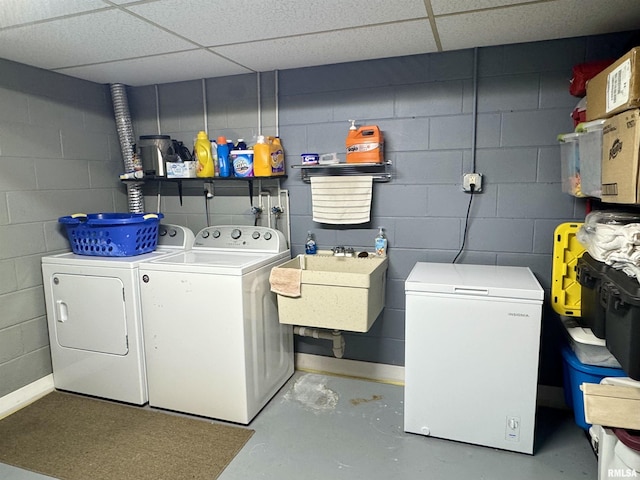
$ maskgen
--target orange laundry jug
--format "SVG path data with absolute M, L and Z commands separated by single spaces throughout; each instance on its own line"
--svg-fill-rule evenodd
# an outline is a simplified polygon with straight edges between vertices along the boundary
M 254 167 L 253 165 L 254 172 L 254 176 L 261 177 L 267 177 L 272 176 L 272 171 L 270 145 L 266 141 L 264 136 L 259 135 L 256 143 L 253 148 L 254 154 Z
M 355 126 L 355 121 L 351 120 L 352 124 L 346 139 L 346 163 L 383 163 L 383 147 L 384 143 L 382 131 L 376 126 L 364 126 L 357 128 Z

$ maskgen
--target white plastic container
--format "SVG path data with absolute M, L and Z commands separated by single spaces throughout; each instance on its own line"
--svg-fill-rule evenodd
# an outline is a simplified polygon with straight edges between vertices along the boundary
M 607 348 L 605 340 L 597 337 L 593 334 L 590 328 L 585 328 L 578 325 L 574 318 L 562 317 L 563 324 L 568 334 L 570 346 L 578 359 L 582 364 L 610 368 L 621 368 L 620 364 Z

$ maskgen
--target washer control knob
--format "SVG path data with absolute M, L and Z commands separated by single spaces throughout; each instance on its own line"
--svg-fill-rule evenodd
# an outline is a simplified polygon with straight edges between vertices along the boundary
M 202 238 L 208 238 L 210 234 L 211 233 L 207 230 L 206 230 L 202 232 Z
M 264 237 L 264 239 L 268 241 L 269 240 L 272 238 L 272 234 L 269 232 L 265 232 Z
M 258 231 L 254 231 L 252 235 L 252 237 L 255 241 L 256 240 L 260 238 L 260 233 Z
M 231 233 L 231 238 L 235 240 L 239 239 L 241 235 L 242 234 L 240 229 L 233 229 Z
M 213 237 L 215 238 L 219 238 L 221 234 L 219 230 L 214 230 L 212 234 Z

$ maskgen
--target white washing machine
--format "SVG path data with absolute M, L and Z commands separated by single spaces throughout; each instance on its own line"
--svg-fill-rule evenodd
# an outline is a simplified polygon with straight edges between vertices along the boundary
M 146 263 L 140 267 L 142 304 L 145 313 L 144 332 L 150 406 L 244 424 L 248 424 L 290 377 L 294 371 L 292 326 L 279 324 L 276 297 L 270 290 L 269 277 L 272 268 L 290 259 L 290 252 L 282 232 L 266 227 L 234 226 L 216 226 L 203 229 L 196 236 L 193 248 L 187 252 L 176 254 Z
M 42 257 L 42 267 L 54 381 L 55 388 L 140 405 L 147 403 L 148 399 L 142 332 L 142 315 L 138 279 L 138 268 L 142 263 L 191 248 L 194 236 L 193 231 L 181 226 L 160 224 L 158 244 L 156 251 L 140 255 L 127 257 L 112 257 L 90 256 L 66 253 Z

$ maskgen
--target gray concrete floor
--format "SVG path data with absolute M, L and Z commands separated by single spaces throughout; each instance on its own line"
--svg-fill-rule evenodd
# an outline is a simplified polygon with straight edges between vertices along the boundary
M 339 479 L 412 479 L 447 480 L 456 478 L 528 480 L 549 479 L 597 479 L 597 461 L 584 432 L 574 423 L 571 412 L 544 408 L 539 409 L 536 430 L 536 448 L 533 456 L 405 433 L 403 429 L 403 387 L 342 377 L 297 372 L 249 426 L 256 433 L 221 475 L 220 480 L 326 478 Z M 51 478 L 0 464 L 0 477 L 4 480 L 43 480 Z

